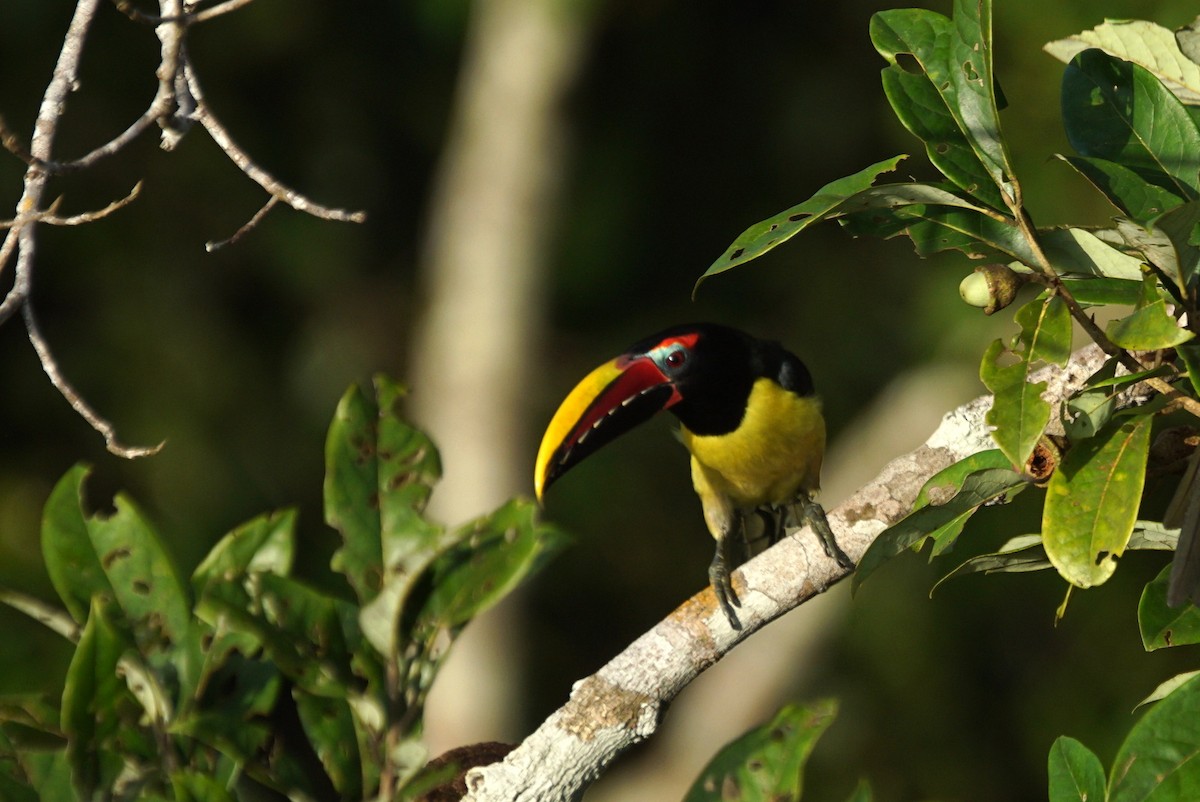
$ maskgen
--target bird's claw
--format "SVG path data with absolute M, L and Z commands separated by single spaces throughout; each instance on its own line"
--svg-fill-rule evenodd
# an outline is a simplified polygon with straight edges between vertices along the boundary
M 718 543 L 717 552 L 709 568 L 709 579 L 715 595 L 732 628 L 736 630 L 741 630 L 741 624 L 734 610 L 735 605 L 740 607 L 740 601 L 733 589 L 730 574 L 721 543 Z
M 841 548 L 837 542 L 828 521 L 825 511 L 819 503 L 811 499 L 802 499 L 803 516 L 817 535 L 827 556 L 835 560 L 840 567 L 849 570 L 853 570 L 857 567 L 854 562 Z

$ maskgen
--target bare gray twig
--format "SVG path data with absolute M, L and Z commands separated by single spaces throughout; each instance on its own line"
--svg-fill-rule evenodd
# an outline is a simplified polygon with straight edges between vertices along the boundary
M 264 205 L 251 218 L 248 222 L 244 224 L 229 238 L 219 241 L 210 241 L 205 244 L 206 251 L 211 253 L 228 245 L 236 244 L 243 236 L 251 231 L 280 200 L 277 196 L 272 195 Z
M 30 301 L 38 225 L 78 225 L 102 219 L 138 198 L 140 181 L 127 196 L 98 210 L 65 217 L 57 215 L 59 200 L 45 207 L 43 201 L 49 176 L 83 170 L 120 151 L 156 123 L 162 130 L 160 147 L 171 151 L 197 120 L 244 173 L 271 194 L 266 204 L 227 240 L 207 243 L 209 252 L 236 242 L 255 227 L 280 199 L 299 210 L 324 219 L 361 222 L 366 214 L 324 207 L 276 180 L 239 148 L 204 103 L 186 51 L 185 38 L 188 27 L 246 7 L 252 0 L 225 0 L 198 12 L 194 7 L 199 3 L 182 0 L 159 0 L 160 16 L 145 15 L 128 0 L 113 0 L 115 7 L 132 20 L 153 25 L 161 53 L 156 93 L 146 110 L 121 133 L 78 159 L 55 162 L 52 147 L 69 96 L 77 85 L 78 69 L 88 32 L 102 0 L 78 0 L 36 119 L 28 149 L 0 117 L 0 145 L 26 164 L 22 195 L 12 221 L 0 221 L 0 229 L 8 228 L 0 247 L 0 276 L 11 261 L 15 264 L 12 285 L 0 301 L 0 326 L 21 309 L 29 338 L 50 381 L 74 410 L 104 437 L 110 452 L 127 458 L 153 454 L 163 447 L 128 447 L 119 442 L 112 424 L 97 414 L 64 377 L 40 329 Z
M 365 211 L 351 211 L 323 206 L 280 182 L 253 161 L 251 157 L 234 142 L 228 132 L 213 114 L 206 100 L 194 70 L 186 61 L 183 66 L 190 90 L 197 103 L 196 117 L 212 138 L 238 168 L 270 194 L 295 209 L 323 219 L 360 223 L 366 220 Z

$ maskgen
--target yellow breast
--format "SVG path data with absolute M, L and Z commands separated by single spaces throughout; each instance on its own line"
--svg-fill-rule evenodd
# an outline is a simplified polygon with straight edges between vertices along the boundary
M 819 488 L 819 476 L 825 443 L 825 428 L 819 401 L 815 396 L 800 397 L 761 377 L 753 386 L 742 422 L 734 432 L 720 435 L 696 435 L 684 427 L 681 436 L 693 459 L 693 483 L 702 500 L 712 493 L 724 496 L 737 508 L 751 508 L 766 504 L 780 504 L 791 500 L 801 491 L 812 493 Z

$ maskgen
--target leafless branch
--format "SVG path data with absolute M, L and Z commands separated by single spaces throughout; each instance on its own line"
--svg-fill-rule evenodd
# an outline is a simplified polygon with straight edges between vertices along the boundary
M 96 221 L 104 218 L 133 202 L 140 194 L 142 182 L 138 182 L 126 196 L 110 203 L 103 208 L 66 217 L 58 216 L 57 211 L 62 203 L 62 197 L 56 198 L 44 211 L 31 213 L 22 217 L 0 222 L 0 229 L 18 227 L 34 221 L 57 226 L 73 226 Z M 3 258 L 0 258 L 0 264 L 3 264 Z
M 189 63 L 185 62 L 184 69 L 189 89 L 197 102 L 196 117 L 216 143 L 226 154 L 249 178 L 257 183 L 267 192 L 295 209 L 323 219 L 361 223 L 367 218 L 364 211 L 350 211 L 327 207 L 313 201 L 297 191 L 283 184 L 254 162 L 252 158 L 233 141 L 229 133 L 213 114 L 206 100 L 194 70 Z
M 57 162 L 53 157 L 53 145 L 69 96 L 77 84 L 78 69 L 88 32 L 102 0 L 78 0 L 54 69 L 39 108 L 29 146 L 0 118 L 0 145 L 26 164 L 22 193 L 12 220 L 0 223 L 0 229 L 8 228 L 0 248 L 0 276 L 11 262 L 14 266 L 13 284 L 0 300 L 0 326 L 21 309 L 29 338 L 50 381 L 74 410 L 104 437 L 110 452 L 127 458 L 155 454 L 163 445 L 147 448 L 123 446 L 111 424 L 98 414 L 65 378 L 39 328 L 30 298 L 37 245 L 37 229 L 40 224 L 73 226 L 98 221 L 133 201 L 140 194 L 140 181 L 127 196 L 98 210 L 65 217 L 57 215 L 59 200 L 45 207 L 44 197 L 49 176 L 83 170 L 120 151 L 153 125 L 161 127 L 161 148 L 171 151 L 196 120 L 203 123 L 207 131 L 244 173 L 270 193 L 270 200 L 227 241 L 207 244 L 210 251 L 236 242 L 254 228 L 280 199 L 297 209 L 325 219 L 361 222 L 366 214 L 327 208 L 278 182 L 241 150 L 202 102 L 198 82 L 188 58 L 185 41 L 188 27 L 247 6 L 251 0 L 224 0 L 203 11 L 194 11 L 195 3 L 180 0 L 159 0 L 159 16 L 146 15 L 127 0 L 112 0 L 117 8 L 132 20 L 153 25 L 161 52 L 156 93 L 146 110 L 121 133 L 78 159 Z
M 265 204 L 244 224 L 230 237 L 221 241 L 208 241 L 205 246 L 206 251 L 211 253 L 225 246 L 235 244 L 245 235 L 255 228 L 266 215 L 279 201 L 278 196 L 271 196 Z
M 153 447 L 131 447 L 123 445 L 117 438 L 115 429 L 111 423 L 99 415 L 76 391 L 63 375 L 37 324 L 32 305 L 26 302 L 22 308 L 28 336 L 50 381 L 76 412 L 104 437 L 108 451 L 120 457 L 131 458 L 150 456 L 159 452 L 165 444 L 165 440 Z
M 742 602 L 739 614 L 744 629 L 734 630 L 729 625 L 710 588 L 694 596 L 593 675 L 575 684 L 569 701 L 499 763 L 469 771 L 467 802 L 575 802 L 619 754 L 653 734 L 668 705 L 684 687 L 756 630 L 821 593 L 850 574 L 826 556 L 815 535 L 806 528 L 795 532 L 734 572 L 735 589 Z M 993 446 L 984 417 L 991 404 L 991 396 L 980 397 L 947 414 L 938 428 L 921 447 L 892 461 L 870 482 L 828 514 L 842 548 L 857 562 L 881 531 L 907 514 L 924 482 L 940 470 L 969 455 Z M 1065 368 L 1050 367 L 1035 378 L 1049 382 L 1044 397 L 1059 405 L 1103 363 L 1106 355 L 1094 345 L 1077 352 Z
M 128 0 L 113 0 L 115 7 L 133 21 L 146 24 L 157 25 L 167 22 L 179 22 L 188 26 L 201 23 L 239 9 L 254 1 L 252 0 L 227 0 L 203 11 L 189 12 L 176 16 L 161 16 L 149 15 L 139 10 Z

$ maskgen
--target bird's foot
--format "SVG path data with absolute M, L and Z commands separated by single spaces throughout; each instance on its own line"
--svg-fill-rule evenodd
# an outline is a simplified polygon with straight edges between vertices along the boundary
M 826 555 L 835 560 L 840 567 L 852 571 L 856 566 L 854 562 L 841 548 L 837 542 L 829 523 L 823 507 L 816 501 L 808 498 L 801 498 L 800 502 L 802 509 L 803 520 L 811 525 L 820 540 Z
M 732 628 L 736 630 L 741 630 L 741 624 L 734 610 L 734 606 L 740 606 L 740 602 L 733 589 L 728 565 L 726 560 L 723 544 L 720 540 L 717 546 L 717 550 L 709 569 L 709 579 L 715 595 Z

